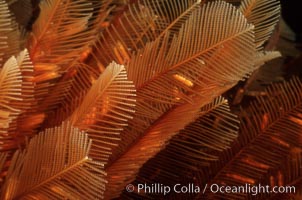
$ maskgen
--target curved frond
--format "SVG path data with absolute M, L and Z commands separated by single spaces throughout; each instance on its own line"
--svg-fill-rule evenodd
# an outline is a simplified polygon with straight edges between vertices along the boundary
M 52 63 L 59 66 L 62 73 L 74 59 L 79 59 L 81 54 L 88 49 L 95 37 L 97 31 L 96 27 L 92 27 L 93 19 L 94 19 L 92 15 L 100 10 L 95 10 L 93 2 L 88 0 L 73 1 L 63 0 L 65 1 L 57 0 L 46 0 L 40 2 L 40 6 L 41 12 L 38 18 L 33 25 L 33 29 L 28 44 L 30 50 L 30 54 L 34 64 Z M 109 1 L 102 1 L 103 13 L 108 5 Z
M 35 96 L 34 92 L 35 88 L 35 84 L 32 82 L 34 74 L 34 67 L 29 56 L 28 50 L 26 49 L 19 53 L 16 59 L 17 63 L 22 75 L 22 98 L 23 100 L 19 107 L 22 108 L 23 112 L 27 111 L 36 107 Z
M 118 152 L 112 152 L 111 164 L 126 150 L 136 141 L 143 136 L 147 129 L 158 120 L 165 117 L 165 113 L 177 108 L 176 104 L 180 105 L 195 102 L 191 99 L 196 95 L 195 100 L 199 98 L 205 100 L 204 104 L 212 99 L 212 100 L 231 87 L 247 73 L 252 71 L 254 62 L 250 55 L 254 55 L 253 34 L 252 26 L 248 25 L 244 17 L 238 10 L 230 5 L 223 2 L 215 2 L 203 6 L 200 10 L 195 11 L 181 30 L 181 33 L 174 37 L 171 46 L 169 45 L 169 34 L 165 35 L 164 40 L 157 40 L 148 44 L 143 50 L 139 51 L 129 63 L 128 68 L 129 79 L 133 80 L 137 89 L 137 102 L 135 115 L 128 128 L 125 129 L 122 134 L 122 146 Z M 223 31 L 214 30 L 211 28 L 217 26 L 226 31 L 222 34 Z M 178 56 L 176 49 L 183 52 Z M 216 35 L 214 40 L 210 40 L 212 35 Z M 174 54 L 174 56 L 169 57 L 165 54 Z M 234 79 L 226 76 L 228 75 L 233 76 Z M 227 23 L 223 20 L 228 18 Z M 192 43 L 185 42 L 186 39 Z M 201 33 L 205 33 L 202 35 L 197 35 Z M 177 60 L 169 60 L 173 58 Z M 189 51 L 191 46 L 192 51 Z M 216 12 L 220 13 L 218 16 Z
M 103 167 L 101 163 L 93 161 L 88 156 L 92 141 L 88 139 L 88 135 L 74 128 L 68 123 L 64 123 L 59 127 L 49 129 L 32 138 L 26 150 L 16 152 L 13 158 L 2 193 L 2 199 L 61 199 L 65 198 L 72 199 L 90 199 L 101 198 L 104 187 L 104 181 L 102 177 L 105 173 L 99 168 Z
M 33 25 L 32 32 L 30 37 L 28 46 L 30 50 L 30 54 L 34 64 L 39 63 L 51 63 L 56 64 L 63 68 L 66 64 L 72 61 L 73 59 L 78 58 L 83 49 L 91 41 L 92 37 L 87 29 L 88 21 L 91 17 L 93 9 L 91 2 L 87 0 L 73 1 L 50 0 L 40 1 L 40 7 L 41 11 L 39 16 Z
M 17 127 L 16 120 L 17 116 L 20 114 L 21 110 L 18 108 L 22 99 L 22 89 L 21 91 L 22 85 L 22 75 L 19 67 L 18 66 L 17 61 L 15 57 L 11 57 L 4 65 L 0 72 L 0 136 L 1 144 L 0 149 L 5 150 L 10 149 L 14 147 L 19 142 L 15 140 L 14 136 L 9 134 L 9 130 L 16 130 L 16 125 Z
M 25 135 L 31 134 L 32 130 L 31 129 L 35 123 L 32 119 L 33 115 L 37 108 L 36 100 L 34 95 L 35 91 L 35 86 L 32 81 L 33 77 L 33 66 L 30 60 L 27 49 L 21 51 L 17 57 L 11 57 L 4 67 L 0 73 L 2 74 L 2 81 L 0 81 L 0 108 L 2 112 L 8 111 L 10 116 L 10 122 L 9 127 L 3 126 L 0 128 L 1 132 L 6 129 L 6 133 L 7 135 L 3 138 L 9 139 L 10 143 L 9 148 L 13 148 L 22 143 L 24 140 Z M 6 107 L 6 109 L 4 108 L 4 104 L 13 106 L 10 108 Z M 7 140 L 4 144 L 8 146 Z
M 16 105 L 11 105 L 9 104 L 11 100 L 22 100 L 18 97 L 20 97 L 21 86 L 22 82 L 22 78 L 21 71 L 18 65 L 17 61 L 15 57 L 11 57 L 4 65 L 0 72 L 0 104 L 2 108 L 5 108 L 11 111 L 16 111 L 15 106 Z M 14 89 L 19 88 L 16 90 Z
M 129 134 L 124 134 L 129 137 L 125 140 L 123 140 L 123 143 L 120 148 L 124 151 L 118 158 L 114 160 L 105 168 L 107 173 L 107 179 L 108 183 L 106 187 L 105 197 L 110 199 L 118 196 L 127 184 L 134 180 L 139 170 L 149 159 L 153 157 L 166 146 L 169 140 L 187 125 L 197 119 L 200 114 L 200 108 L 204 105 L 210 102 L 214 98 L 210 97 L 203 97 L 205 98 L 196 97 L 192 103 L 188 103 L 173 107 L 169 110 L 168 110 L 154 122 L 150 125 L 148 129 L 142 132 L 131 145 L 131 137 L 135 137 L 135 130 L 131 130 L 131 126 L 127 130 Z M 160 108 L 154 107 L 153 114 L 150 109 L 150 115 L 157 113 L 156 109 L 160 110 Z M 139 123 L 141 121 L 135 121 L 135 123 Z M 130 146 L 126 146 L 127 143 Z
M 254 70 L 254 59 L 255 52 L 253 34 L 253 26 L 249 25 L 242 14 L 234 7 L 224 2 L 212 2 L 204 5 L 201 9 L 195 10 L 187 21 L 182 27 L 177 35 L 175 35 L 171 42 L 167 33 L 163 40 L 159 39 L 146 45 L 146 47 L 135 54 L 127 66 L 127 70 L 129 75 L 129 79 L 134 81 L 141 98 L 149 99 L 154 101 L 170 103 L 176 101 L 175 97 L 175 93 L 180 93 L 180 99 L 189 100 L 185 97 L 199 88 L 206 89 L 210 85 L 219 86 L 236 82 L 244 78 Z
M 270 37 L 279 19 L 280 13 L 280 5 L 278 0 L 243 0 L 239 9 L 244 15 L 247 19 L 249 23 L 252 23 L 255 27 L 255 40 L 257 49 L 261 50 L 262 49 L 264 44 Z
M 181 129 L 194 120 L 187 115 L 192 114 L 192 106 L 199 102 L 199 107 L 195 107 L 195 112 L 208 102 L 212 101 L 220 92 L 224 91 L 253 70 L 253 60 L 251 56 L 255 55 L 255 49 L 253 45 L 253 27 L 248 25 L 243 15 L 234 7 L 223 2 L 213 2 L 205 5 L 191 14 L 190 17 L 180 30 L 179 34 L 175 35 L 171 42 L 169 34 L 165 34 L 164 39 L 160 38 L 149 44 L 143 49 L 138 51 L 127 66 L 129 78 L 134 81 L 137 91 L 137 111 L 133 119 L 122 134 L 122 142 L 118 152 L 113 153 L 111 160 L 106 168 L 108 175 L 108 190 L 104 196 L 112 198 L 118 195 L 125 185 L 133 180 L 140 167 L 164 147 L 167 141 Z M 190 45 L 197 37 L 201 42 L 195 45 Z M 171 127 L 172 119 L 178 122 L 176 126 Z M 141 152 L 141 148 L 148 149 L 148 152 Z M 133 163 L 134 157 L 136 162 L 130 166 L 125 163 Z M 186 113 L 177 110 L 188 109 Z
M 95 81 L 90 89 L 86 94 L 80 105 L 74 111 L 70 118 L 71 124 L 79 128 L 88 132 L 90 138 L 94 140 L 92 147 L 91 155 L 94 159 L 106 162 L 111 152 L 111 148 L 117 145 L 120 139 L 119 133 L 123 130 L 124 127 L 128 125 L 127 121 L 133 117 L 135 102 L 135 88 L 132 82 L 127 79 L 127 75 L 124 66 L 112 63 L 106 69 L 99 78 Z
M 44 110 L 48 110 L 50 111 L 46 117 L 43 127 L 50 127 L 59 125 L 63 121 L 65 121 L 80 104 L 83 99 L 83 97 L 91 87 L 93 83 L 97 80 L 99 76 L 98 72 L 91 67 L 82 63 L 76 63 L 76 65 L 66 73 L 62 77 L 60 82 L 56 84 L 54 88 L 51 92 L 48 98 L 43 101 L 40 106 Z
M 220 161 L 210 167 L 212 174 L 216 174 L 210 182 L 222 185 L 243 185 L 247 183 L 252 185 L 257 184 L 273 186 L 279 180 L 271 181 L 271 176 L 275 178 L 277 173 L 280 173 L 284 179 L 280 180 L 283 185 L 292 184 L 291 179 L 295 179 L 295 176 L 285 178 L 287 174 L 291 173 L 296 175 L 301 174 L 301 169 L 295 168 L 290 168 L 294 171 L 281 171 L 285 167 L 283 163 L 293 164 L 297 161 L 291 155 L 296 152 L 301 153 L 302 149 L 301 131 L 302 129 L 301 117 L 302 107 L 302 84 L 299 79 L 295 78 L 290 81 L 282 84 L 276 84 L 268 89 L 266 97 L 258 97 L 257 101 L 251 105 L 248 109 L 242 112 L 240 134 L 238 142 L 233 145 L 232 151 L 221 154 Z M 218 198 L 223 196 L 224 199 L 234 199 L 231 194 L 214 194 L 208 191 L 205 197 L 207 199 Z M 236 199 L 245 199 L 250 194 L 238 193 Z M 204 177 L 202 180 L 206 180 Z
M 17 62 L 22 74 L 22 102 L 19 103 L 18 108 L 20 108 L 21 112 L 20 116 L 18 118 L 18 129 L 19 135 L 31 135 L 34 128 L 36 128 L 44 119 L 44 113 L 37 113 L 38 108 L 37 101 L 36 93 L 37 91 L 37 87 L 34 82 L 31 81 L 34 79 L 34 67 L 29 56 L 29 52 L 26 48 L 25 50 L 21 51 L 17 57 Z
M 38 18 L 33 25 L 32 31 L 27 45 L 30 50 L 30 56 L 35 66 L 35 77 L 33 80 L 38 86 L 38 91 L 37 91 L 39 103 L 43 101 L 53 89 L 54 84 L 59 81 L 60 82 L 59 78 L 71 68 L 73 68 L 77 63 L 85 59 L 87 52 L 89 52 L 94 41 L 97 33 L 100 28 L 99 23 L 108 15 L 107 8 L 109 6 L 110 0 L 99 1 L 89 0 L 72 1 L 66 0 L 46 0 L 40 2 L 40 6 L 41 12 Z M 59 97 L 56 103 L 60 103 Z M 65 82 L 59 84 L 69 84 Z M 43 113 L 45 110 L 41 110 Z
M 191 181 L 195 177 L 192 177 L 193 171 L 198 171 L 203 166 L 208 165 L 210 160 L 217 160 L 217 156 L 212 154 L 213 151 L 221 151 L 229 147 L 231 142 L 237 137 L 237 134 L 239 122 L 234 114 L 231 113 L 227 102 L 224 98 L 219 97 L 209 104 L 201 108 L 200 113 L 200 117 L 180 131 L 176 136 L 172 137 L 165 149 L 158 153 L 155 157 L 151 159 L 141 168 L 138 176 L 133 184 L 136 185 L 140 183 L 147 183 L 147 185 L 154 183 L 160 183 L 164 185 L 175 185 L 175 183 L 185 183 Z M 124 195 L 128 196 L 128 195 L 132 196 L 132 194 L 124 192 Z

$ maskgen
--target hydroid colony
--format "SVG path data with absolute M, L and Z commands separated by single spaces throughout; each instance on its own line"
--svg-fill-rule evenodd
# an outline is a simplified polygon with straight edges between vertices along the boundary
M 270 87 L 266 97 L 260 97 L 238 117 L 230 111 L 227 100 L 220 95 L 245 79 L 265 62 L 278 56 L 278 52 L 265 51 L 264 47 L 278 21 L 280 9 L 278 0 L 245 0 L 232 6 L 233 1 L 181 0 L 137 0 L 131 1 L 105 0 L 40 0 L 40 13 L 34 21 L 31 16 L 31 1 L 22 1 L 23 12 L 11 12 L 18 1 L 0 0 L 0 144 L 1 192 L 1 199 L 70 199 L 161 198 L 150 194 L 127 193 L 123 191 L 128 183 L 160 183 L 168 185 L 193 182 L 200 186 L 209 183 L 236 185 L 261 183 L 271 185 L 301 184 L 301 98 L 301 82 L 296 78 L 287 83 Z M 214 199 L 220 196 L 207 190 L 204 194 L 187 194 L 183 196 L 172 193 L 164 197 L 174 199 L 181 198 Z M 223 195 L 225 199 L 249 199 L 249 194 Z M 270 194 L 259 194 L 259 200 Z M 271 198 L 280 198 L 277 194 Z

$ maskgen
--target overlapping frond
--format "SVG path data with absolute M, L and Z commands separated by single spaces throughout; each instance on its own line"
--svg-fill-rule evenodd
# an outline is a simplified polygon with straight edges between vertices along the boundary
M 32 138 L 26 150 L 22 151 L 18 150 L 13 157 L 3 189 L 1 199 L 61 199 L 65 198 L 72 199 L 92 199 L 101 198 L 104 187 L 104 181 L 102 177 L 104 173 L 101 169 L 102 163 L 93 161 L 88 156 L 91 145 L 91 141 L 85 133 L 74 128 L 68 123 L 64 123 L 59 127 L 49 129 Z
M 83 61 L 91 49 L 91 45 L 93 44 L 99 29 L 100 29 L 99 24 L 105 19 L 108 14 L 106 9 L 109 7 L 110 0 L 99 1 L 91 0 L 69 1 L 67 0 L 46 0 L 40 2 L 41 14 L 33 25 L 32 31 L 27 45 L 30 50 L 30 56 L 35 66 L 35 77 L 33 81 L 38 85 L 38 92 L 37 90 L 39 104 L 44 101 L 53 104 L 41 106 L 44 108 L 58 106 L 61 102 L 61 96 L 57 97 L 57 101 L 54 101 L 55 97 L 49 97 L 53 100 L 46 99 L 50 92 L 55 93 L 53 85 L 58 82 L 64 91 L 69 90 L 72 77 L 71 75 L 68 79 L 60 77 L 64 74 L 72 72 L 77 66 L 79 62 Z M 46 109 L 47 114 L 50 111 Z
M 253 43 L 253 27 L 247 24 L 246 20 L 237 9 L 223 2 L 216 2 L 207 4 L 193 12 L 178 34 L 172 37 L 167 33 L 164 38 L 160 38 L 146 45 L 144 49 L 138 51 L 127 66 L 129 78 L 134 81 L 137 91 L 137 111 L 133 119 L 123 132 L 121 145 L 117 152 L 112 153 L 111 160 L 106 169 L 108 173 L 108 191 L 105 196 L 113 197 L 118 195 L 127 182 L 133 180 L 140 167 L 157 153 L 171 137 L 193 120 L 184 114 L 185 120 L 176 119 L 172 116 L 177 110 L 190 109 L 199 102 L 199 107 L 194 108 L 196 113 L 205 104 L 212 101 L 220 93 L 233 85 L 253 70 L 253 62 L 250 57 L 256 52 Z M 141 147 L 140 143 L 148 147 L 148 153 L 137 153 Z M 162 140 L 156 145 L 152 139 L 156 136 Z M 135 151 L 136 164 L 130 166 L 125 163 L 132 163 Z M 177 120 L 177 126 L 171 127 L 171 119 Z M 190 45 L 197 37 L 201 44 Z M 247 48 L 245 52 L 237 50 Z M 231 72 L 236 69 L 235 75 Z M 220 30 L 211 27 L 222 28 Z M 228 77 L 230 73 L 233 77 Z M 245 46 L 248 41 L 249 45 Z
M 18 108 L 21 110 L 20 116 L 18 118 L 18 130 L 19 134 L 24 135 L 28 135 L 32 134 L 32 130 L 40 124 L 44 119 L 44 113 L 37 113 L 38 108 L 36 95 L 37 87 L 33 81 L 34 77 L 34 67 L 29 56 L 29 52 L 26 48 L 25 50 L 21 51 L 17 57 L 17 62 L 22 74 L 22 89 L 21 94 L 22 98 L 22 102 L 19 102 Z
M 33 82 L 32 82 L 34 70 L 34 68 L 29 56 L 27 48 L 19 53 L 16 59 L 17 63 L 18 66 L 21 72 L 22 82 L 22 95 L 23 101 L 17 106 L 23 109 L 23 111 L 28 111 L 26 110 L 31 109 L 36 106 L 36 103 L 34 99 L 34 90 L 35 86 Z
M 32 120 L 33 116 L 31 115 L 36 109 L 36 103 L 34 95 L 35 89 L 34 83 L 32 82 L 33 74 L 33 66 L 29 58 L 27 50 L 21 51 L 17 58 L 13 57 L 9 59 L 0 73 L 2 77 L 0 83 L 0 92 L 1 98 L 0 108 L 2 113 L 8 117 L 2 116 L 2 119 L 6 119 L 9 124 L 0 127 L 0 131 L 6 136 L 2 135 L 2 139 L 8 141 L 2 141 L 3 148 L 14 148 L 18 145 L 24 140 L 24 136 L 31 133 L 31 127 L 36 123 Z
M 16 56 L 20 49 L 20 33 L 14 18 L 11 13 L 5 0 L 0 0 L 0 69 L 2 68 L 7 59 L 14 55 Z
M 195 102 L 191 104 L 184 104 L 168 111 L 155 122 L 142 134 L 143 136 L 127 149 L 123 153 L 119 158 L 109 165 L 106 169 L 107 177 L 108 184 L 106 185 L 105 198 L 110 199 L 118 197 L 124 188 L 129 182 L 133 181 L 139 170 L 149 159 L 156 155 L 159 151 L 163 149 L 169 140 L 188 124 L 192 122 L 197 119 L 200 109 L 204 104 L 209 102 L 209 98 L 197 98 Z
M 135 102 L 135 88 L 132 82 L 127 79 L 127 75 L 124 66 L 113 63 L 111 63 L 102 74 L 93 84 L 90 90 L 86 94 L 80 105 L 74 111 L 70 118 L 71 124 L 83 130 L 87 131 L 90 137 L 94 140 L 91 152 L 91 156 L 96 160 L 100 160 L 104 162 L 108 161 L 108 157 L 111 153 L 111 148 L 117 145 L 120 141 L 119 133 L 123 130 L 124 127 L 128 125 L 127 121 L 133 117 Z
M 234 7 L 224 2 L 215 2 L 206 4 L 201 8 L 192 13 L 177 35 L 176 34 L 170 42 L 168 33 L 162 41 L 161 38 L 151 43 L 147 44 L 145 48 L 137 52 L 133 57 L 127 67 L 130 80 L 134 81 L 140 97 L 160 102 L 160 101 L 169 103 L 176 102 L 175 93 L 179 93 L 181 99 L 186 99 L 186 93 L 190 93 L 197 88 L 204 89 L 211 85 L 215 85 L 219 86 L 224 84 L 233 83 L 244 78 L 254 70 L 253 63 L 255 52 L 253 34 L 253 26 L 249 25 L 239 11 Z
M 188 0 L 190 1 L 177 1 L 159 0 L 145 1 L 143 0 L 129 5 L 126 11 L 120 16 L 118 21 L 116 21 L 108 28 L 102 34 L 95 46 L 95 50 L 93 53 L 94 57 L 97 58 L 99 67 L 104 68 L 107 64 L 113 60 L 121 64 L 125 63 L 131 59 L 133 53 L 145 47 L 146 43 L 154 40 L 165 35 L 167 31 L 170 31 L 176 33 L 190 14 L 200 6 L 200 1 Z
M 91 41 L 94 37 L 88 29 L 89 20 L 92 16 L 93 9 L 92 2 L 88 0 L 72 1 L 50 0 L 40 1 L 41 14 L 33 25 L 32 32 L 29 41 L 28 46 L 30 50 L 30 54 L 34 64 L 52 63 L 60 67 L 60 71 L 64 71 L 68 64 L 79 56 Z
M 209 104 L 201 108 L 200 112 L 200 116 L 197 120 L 185 127 L 185 129 L 180 131 L 180 133 L 172 138 L 166 148 L 159 153 L 152 159 L 150 160 L 141 168 L 138 176 L 133 184 L 144 183 L 150 184 L 155 183 L 160 183 L 164 185 L 173 185 L 176 183 L 185 183 L 185 179 L 187 181 L 193 180 L 192 173 L 194 171 L 198 171 L 202 166 L 207 165 L 210 160 L 215 160 L 218 158 L 212 155 L 212 151 L 221 151 L 227 148 L 236 137 L 239 123 L 236 116 L 230 112 L 227 101 L 220 97 Z M 123 193 L 131 196 L 131 194 Z
M 271 35 L 279 19 L 280 13 L 280 5 L 278 0 L 243 0 L 239 9 L 244 15 L 247 19 L 249 23 L 252 23 L 255 27 L 255 40 L 257 49 L 261 50 L 262 49 L 265 42 L 267 42 Z
M 16 141 L 13 135 L 8 134 L 10 130 L 16 130 L 17 126 L 16 121 L 17 116 L 19 115 L 21 111 L 19 108 L 20 103 L 22 100 L 22 74 L 15 57 L 11 57 L 4 65 L 0 72 L 0 136 L 1 144 L 0 149 L 3 150 L 9 149 L 14 147 L 18 141 Z
M 166 112 L 173 108 L 173 104 L 182 104 L 184 101 L 191 102 L 191 95 L 194 93 L 202 98 L 209 97 L 214 98 L 218 91 L 222 92 L 221 88 L 225 89 L 229 88 L 236 82 L 241 79 L 244 74 L 239 75 L 238 71 L 246 72 L 253 70 L 253 62 L 250 56 L 254 55 L 252 27 L 246 24 L 244 17 L 233 7 L 223 2 L 217 2 L 205 5 L 201 10 L 196 10 L 184 27 L 181 29 L 181 33 L 174 37 L 174 40 L 179 39 L 180 44 L 175 41 L 168 46 L 169 38 L 167 34 L 163 41 L 159 39 L 154 42 L 150 43 L 142 50 L 136 53 L 136 54 L 127 66 L 128 70 L 129 78 L 133 80 L 137 89 L 137 111 L 130 127 L 124 131 L 127 136 L 123 139 L 129 141 L 122 143 L 127 145 L 136 140 L 137 137 L 143 135 L 144 131 Z M 221 31 L 213 30 L 210 27 L 219 25 L 222 30 L 229 30 L 229 33 L 226 31 L 224 36 L 221 36 Z M 227 80 L 225 76 L 232 73 L 238 75 L 237 79 Z M 185 42 L 185 38 L 189 40 L 201 40 L 199 48 L 194 45 L 198 41 Z M 225 16 L 229 16 L 228 23 L 221 24 Z M 210 35 L 217 35 L 217 41 L 210 40 Z M 215 11 L 224 11 L 223 15 L 216 15 Z M 205 33 L 205 36 L 197 37 L 192 36 L 201 33 Z M 181 49 L 188 49 L 191 47 L 193 52 L 182 51 Z M 166 54 L 174 54 L 174 55 L 167 58 Z M 199 20 L 204 23 L 192 23 Z M 223 42 L 228 43 L 223 46 L 217 44 L 222 44 Z M 182 52 L 177 55 L 176 49 Z M 209 18 L 209 21 L 201 21 Z M 169 61 L 173 58 L 178 60 Z M 186 30 L 188 35 L 184 36 Z M 239 69 L 246 66 L 246 69 Z M 195 25 L 201 29 L 195 28 Z M 221 76 L 217 75 L 222 72 Z M 248 45 L 248 49 L 244 48 Z
M 131 56 L 133 52 L 143 47 L 147 41 L 152 41 L 156 36 L 159 28 L 155 22 L 157 20 L 161 21 L 162 19 L 158 18 L 149 8 L 144 6 L 140 4 L 130 4 L 125 12 L 119 17 L 117 22 L 113 23 L 110 27 L 107 28 L 102 32 L 95 45 L 95 50 L 92 54 L 98 65 L 101 69 L 107 66 L 110 62 L 114 61 L 120 64 L 124 64 L 129 61 Z
M 50 94 L 49 97 L 44 100 L 41 104 L 42 109 L 46 109 L 51 110 L 46 117 L 43 127 L 50 127 L 58 125 L 63 121 L 65 121 L 80 104 L 83 99 L 83 95 L 87 93 L 87 92 L 91 87 L 94 81 L 98 79 L 99 75 L 97 71 L 93 68 L 89 66 L 82 63 L 77 63 L 75 67 L 67 72 L 62 78 L 62 80 L 58 83 L 56 85 Z
M 257 101 L 251 105 L 248 109 L 242 112 L 243 116 L 240 118 L 241 122 L 241 133 L 237 143 L 233 145 L 232 153 L 227 152 L 221 156 L 219 164 L 211 167 L 211 172 L 217 175 L 209 182 L 224 185 L 243 185 L 247 183 L 252 185 L 260 183 L 263 185 L 268 185 L 272 186 L 278 182 L 278 180 L 271 181 L 271 177 L 275 177 L 279 172 L 283 178 L 279 184 L 283 186 L 292 183 L 290 179 L 294 179 L 294 175 L 285 178 L 288 173 L 297 175 L 301 174 L 301 169 L 297 168 L 291 168 L 290 171 L 281 171 L 285 163 L 296 166 L 293 162 L 298 161 L 293 158 L 292 154 L 302 152 L 301 145 L 302 147 L 301 132 L 302 128 L 301 123 L 302 99 L 302 84 L 299 79 L 295 78 L 290 81 L 283 84 L 275 84 L 267 90 L 267 97 L 258 97 Z M 228 199 L 243 199 L 252 194 L 239 193 L 235 196 L 230 194 L 223 194 L 223 198 Z M 222 194 L 214 194 L 208 191 L 204 199 L 220 198 Z

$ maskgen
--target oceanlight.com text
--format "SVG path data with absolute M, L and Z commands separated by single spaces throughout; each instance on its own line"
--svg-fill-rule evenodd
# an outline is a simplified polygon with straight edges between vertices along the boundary
M 126 187 L 126 191 L 130 192 L 134 192 L 148 194 L 161 194 L 166 195 L 170 193 L 178 193 L 187 194 L 185 193 L 195 194 L 208 192 L 212 193 L 231 194 L 241 193 L 250 194 L 254 196 L 263 193 L 295 193 L 297 189 L 293 186 L 276 186 L 272 187 L 268 185 L 262 185 L 260 184 L 256 185 L 246 184 L 239 186 L 231 186 L 215 184 L 206 184 L 203 186 L 197 185 L 193 183 L 185 184 L 166 185 L 159 183 L 154 183 L 150 184 L 145 183 L 141 184 L 137 184 L 136 186 L 132 184 L 128 184 Z

